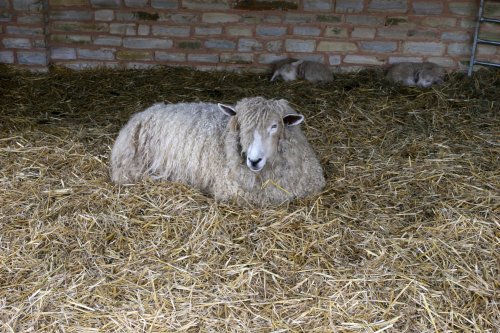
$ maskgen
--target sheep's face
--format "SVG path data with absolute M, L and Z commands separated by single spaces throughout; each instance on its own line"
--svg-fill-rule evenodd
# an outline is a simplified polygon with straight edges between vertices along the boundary
M 297 67 L 292 64 L 285 64 L 280 68 L 276 70 L 271 81 L 273 81 L 277 76 L 281 76 L 282 77 L 284 81 L 292 81 L 297 79 Z
M 426 70 L 424 69 L 418 73 L 418 75 L 416 79 L 416 85 L 420 87 L 427 88 L 433 85 L 434 84 L 442 84 L 443 80 L 432 71 L 430 70 Z
M 251 121 L 249 127 L 247 123 L 241 124 L 240 133 L 241 154 L 245 158 L 247 167 L 254 172 L 259 172 L 265 167 L 267 163 L 272 163 L 277 154 L 279 141 L 287 127 L 299 125 L 303 121 L 304 117 L 299 114 L 288 114 L 281 118 L 277 113 L 270 112 L 261 117 L 255 117 L 257 121 Z M 236 111 L 232 108 L 225 105 L 219 104 L 219 107 L 227 114 L 232 116 L 236 115 Z

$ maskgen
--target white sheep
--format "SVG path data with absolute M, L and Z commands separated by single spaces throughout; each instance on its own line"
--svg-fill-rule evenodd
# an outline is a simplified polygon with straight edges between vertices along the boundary
M 406 62 L 402 62 L 390 66 L 387 72 L 386 77 L 391 80 L 407 86 L 415 86 L 427 88 L 434 84 L 442 84 L 444 81 L 445 72 L 443 68 L 436 64 L 429 62 L 418 63 Z
M 304 117 L 296 112 L 286 100 L 270 100 L 259 97 L 241 99 L 234 107 L 221 104 L 202 103 L 156 104 L 142 112 L 135 114 L 121 130 L 111 151 L 111 180 L 118 184 L 133 183 L 145 178 L 186 183 L 223 201 L 235 199 L 238 204 L 246 203 L 259 205 L 276 204 L 317 193 L 324 187 L 325 181 L 322 168 L 312 148 L 298 125 L 303 121 Z
M 285 81 L 292 81 L 298 79 L 303 79 L 312 82 L 328 82 L 332 81 L 332 73 L 329 67 L 321 63 L 315 62 L 314 61 L 298 60 L 291 58 L 278 61 L 273 66 L 273 75 L 270 81 L 273 81 L 280 76 Z

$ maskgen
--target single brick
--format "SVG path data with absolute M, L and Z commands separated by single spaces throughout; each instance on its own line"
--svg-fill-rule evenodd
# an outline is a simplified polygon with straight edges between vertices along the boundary
M 138 26 L 137 33 L 140 36 L 145 36 L 149 35 L 150 31 L 150 26 L 146 24 L 141 24 Z
M 323 55 L 311 54 L 300 54 L 296 57 L 299 59 L 303 59 L 304 60 L 317 62 L 322 63 L 324 63 L 324 57 Z
M 6 63 L 10 64 L 14 63 L 14 52 L 12 51 L 0 51 L 0 63 Z
M 180 62 L 185 62 L 186 60 L 186 54 L 184 53 L 174 53 L 162 51 L 156 51 L 155 54 L 155 58 L 157 61 L 161 61 Z
M 182 0 L 182 7 L 184 8 L 202 10 L 212 9 L 216 10 L 220 10 L 229 9 L 230 7 L 229 5 L 230 1 L 228 0 Z
M 443 2 L 441 1 L 414 1 L 412 2 L 413 12 L 417 15 L 438 15 L 443 13 Z
M 12 5 L 15 10 L 20 11 L 41 11 L 43 6 L 43 2 L 39 0 L 12 0 Z
M 93 45 L 108 46 L 120 46 L 122 43 L 122 37 L 114 36 L 103 35 L 99 35 L 99 36 L 94 37 Z
M 450 1 L 448 5 L 449 10 L 452 14 L 466 16 L 471 16 L 476 14 L 477 12 L 477 6 L 475 2 L 471 2 L 471 1 L 468 2 Z
M 249 64 L 253 63 L 253 54 L 243 53 L 222 53 L 220 56 L 220 62 L 224 63 L 243 64 Z
M 339 15 L 318 15 L 316 16 L 316 20 L 317 22 L 326 23 L 339 23 L 342 21 L 342 17 Z
M 198 21 L 198 16 L 197 14 L 189 13 L 178 13 L 174 14 L 170 13 L 160 13 L 158 22 L 159 21 L 164 21 L 178 23 L 180 24 L 193 23 Z
M 197 49 L 201 48 L 201 42 L 199 41 L 193 40 L 190 40 L 186 41 L 179 41 L 177 44 L 178 47 L 184 49 Z
M 88 5 L 88 0 L 49 0 L 50 7 L 51 6 L 83 6 Z
M 376 29 L 372 28 L 355 27 L 352 31 L 351 34 L 351 38 L 369 39 L 373 39 L 375 37 Z
M 398 12 L 405 13 L 407 10 L 407 0 L 371 0 L 368 5 L 368 11 L 383 12 Z
M 428 61 L 439 65 L 446 68 L 451 68 L 456 67 L 456 62 L 448 57 L 430 57 L 426 60 Z
M 336 0 L 335 3 L 335 12 L 338 13 L 358 13 L 363 11 L 364 4 L 364 0 Z
M 167 36 L 184 37 L 188 37 L 190 34 L 190 27 L 180 26 L 152 26 L 152 34 L 156 36 Z
M 385 21 L 384 17 L 377 16 L 359 15 L 347 15 L 346 20 L 346 22 L 355 26 L 379 26 L 383 25 Z
M 193 62 L 201 62 L 214 63 L 218 63 L 219 61 L 219 56 L 216 54 L 189 54 L 188 57 L 188 61 Z
M 202 21 L 206 23 L 232 23 L 237 22 L 239 21 L 241 17 L 240 16 L 235 14 L 217 13 L 203 13 L 202 16 Z
M 358 49 L 355 43 L 349 42 L 338 42 L 324 41 L 320 41 L 317 48 L 317 51 L 324 52 L 344 52 L 355 51 Z
M 177 9 L 178 7 L 178 1 L 176 0 L 153 0 L 151 1 L 151 5 L 153 8 L 164 9 Z
M 88 21 L 93 19 L 93 12 L 89 11 L 81 10 L 51 10 L 49 16 L 51 20 L 57 20 L 80 21 Z
M 19 64 L 28 65 L 47 65 L 47 55 L 45 51 L 43 52 L 36 52 L 20 51 L 18 52 L 17 53 L 17 59 L 19 63 Z
M 409 41 L 403 43 L 403 52 L 406 53 L 413 54 L 432 55 L 436 55 L 438 56 L 443 54 L 445 50 L 445 44 L 437 42 L 407 42 Z
M 339 55 L 332 55 L 328 57 L 329 61 L 329 64 L 332 65 L 339 65 L 341 62 L 341 56 Z
M 127 48 L 138 49 L 162 49 L 171 48 L 174 43 L 170 40 L 166 39 L 144 38 L 124 38 L 123 42 L 123 46 Z
M 126 7 L 141 8 L 142 8 L 146 7 L 148 0 L 124 0 L 125 4 Z
M 53 31 L 81 32 L 108 32 L 109 30 L 108 24 L 104 23 L 77 22 L 54 22 L 51 27 Z
M 348 35 L 348 33 L 347 28 L 343 27 L 337 27 L 327 26 L 325 29 L 324 36 L 326 37 L 335 38 L 339 38 L 346 39 Z
M 282 52 L 283 50 L 283 41 L 281 40 L 276 40 L 274 41 L 270 41 L 266 43 L 266 50 L 270 52 Z
M 136 24 L 130 23 L 125 24 L 123 23 L 111 23 L 109 27 L 109 33 L 114 34 L 132 36 L 136 35 Z
M 385 26 L 398 26 L 411 27 L 415 27 L 417 23 L 409 21 L 409 18 L 406 16 L 390 16 L 392 17 L 387 17 L 385 22 Z
M 253 34 L 252 29 L 247 27 L 226 27 L 225 30 L 228 35 L 233 36 L 252 36 Z
M 13 48 L 24 49 L 28 49 L 32 48 L 32 44 L 30 39 L 24 38 L 4 38 L 3 37 L 2 42 L 5 48 Z
M 259 26 L 256 28 L 256 32 L 257 36 L 261 36 L 268 37 L 272 36 L 273 37 L 286 35 L 287 28 L 285 27 L 265 26 Z
M 392 57 L 389 57 L 388 62 L 390 64 L 398 63 L 403 62 L 416 62 L 418 63 L 423 62 L 423 58 L 421 57 L 407 57 L 396 56 Z
M 451 28 L 456 26 L 457 20 L 456 18 L 446 17 L 427 17 L 421 21 L 423 25 L 432 27 L 437 28 Z
M 91 42 L 91 36 L 87 35 L 57 35 L 52 34 L 51 36 L 51 40 L 55 42 L 65 43 L 84 44 L 90 44 Z
M 117 11 L 116 16 L 116 21 L 136 21 L 140 19 L 132 12 L 125 12 Z
M 152 55 L 149 51 L 137 50 L 120 50 L 116 52 L 116 59 L 119 60 L 146 61 L 153 60 L 153 56 Z
M 289 23 L 311 23 L 315 21 L 316 17 L 316 15 L 312 14 L 286 13 L 285 15 L 284 22 Z
M 262 51 L 263 49 L 262 43 L 259 41 L 254 39 L 240 38 L 238 42 L 238 51 L 246 52 L 255 51 Z
M 397 27 L 390 27 L 378 28 L 377 31 L 377 36 L 380 37 L 394 39 L 406 39 L 408 35 L 410 29 L 406 28 L 400 27 L 395 26 Z
M 90 49 L 77 49 L 77 53 L 78 57 L 82 59 L 99 60 L 114 60 L 114 56 L 115 50 L 113 49 L 96 49 L 98 50 Z
M 114 11 L 109 9 L 100 9 L 102 10 L 97 10 L 94 12 L 94 16 L 96 21 L 112 21 L 114 18 Z
M 457 56 L 469 56 L 471 52 L 471 45 L 468 43 L 452 43 L 448 45 L 447 52 L 448 55 Z
M 29 15 L 19 15 L 18 13 L 17 20 L 17 24 L 35 24 L 44 23 L 44 15 L 40 13 L 36 14 L 37 13 L 33 14 L 30 13 Z M 3 16 L 0 12 L 0 22 L 2 21 L 1 17 Z
M 467 41 L 471 39 L 471 36 L 466 32 L 453 31 L 449 31 L 447 32 L 443 32 L 441 35 L 441 40 L 446 41 Z
M 44 34 L 44 29 L 39 27 L 32 27 L 12 26 L 7 26 L 6 30 L 7 34 L 16 35 L 24 35 L 35 36 L 39 36 Z
M 218 26 L 214 27 L 215 26 L 199 26 L 195 27 L 195 35 L 205 35 L 203 36 L 212 35 L 220 35 L 222 32 L 222 27 Z
M 307 36 L 319 36 L 321 32 L 320 28 L 314 27 L 301 26 L 297 26 L 293 28 L 293 33 L 294 35 Z
M 385 59 L 374 56 L 364 55 L 347 55 L 343 58 L 344 63 L 354 64 L 369 65 L 381 65 L 385 64 Z
M 331 10 L 332 6 L 332 1 L 330 0 L 303 0 L 304 10 Z
M 206 40 L 204 44 L 206 48 L 213 49 L 235 49 L 236 45 L 236 43 L 232 41 L 226 40 Z
M 285 42 L 285 48 L 287 52 L 313 52 L 316 46 L 316 41 L 314 40 L 306 40 L 290 39 L 286 39 Z
M 475 28 L 477 23 L 476 20 L 464 18 L 460 19 L 460 27 L 468 29 Z
M 408 39 L 430 39 L 437 40 L 438 38 L 438 32 L 426 29 L 411 29 L 407 31 L 407 35 Z
M 50 57 L 51 59 L 62 60 L 73 60 L 77 58 L 76 55 L 76 51 L 74 48 L 58 47 L 56 48 L 52 48 Z
M 90 0 L 90 2 L 93 7 L 100 8 L 116 8 L 120 7 L 120 0 Z
M 373 52 L 380 52 L 382 53 L 393 52 L 397 50 L 397 42 L 391 42 L 375 41 L 372 41 L 368 42 L 360 42 L 360 49 L 364 51 Z

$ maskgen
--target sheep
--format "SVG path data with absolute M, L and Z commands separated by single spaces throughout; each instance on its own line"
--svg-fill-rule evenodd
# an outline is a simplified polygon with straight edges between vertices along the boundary
M 445 72 L 443 68 L 436 64 L 429 62 L 418 63 L 402 62 L 390 66 L 387 72 L 386 77 L 391 80 L 407 86 L 416 86 L 426 88 L 434 84 L 442 84 L 444 81 Z
M 298 79 L 304 79 L 311 82 L 328 82 L 332 81 L 332 74 L 329 67 L 321 63 L 312 61 L 300 60 L 290 58 L 279 61 L 273 65 L 273 75 L 270 81 L 272 81 L 281 76 L 284 81 L 292 81 Z
M 302 198 L 320 192 L 325 184 L 323 170 L 312 148 L 298 125 L 303 122 L 304 116 L 296 112 L 285 99 L 276 100 L 255 97 L 241 99 L 235 106 L 207 103 L 156 104 L 145 110 L 134 115 L 120 131 L 111 152 L 111 180 L 117 184 L 133 183 L 146 178 L 184 183 L 212 196 L 219 201 L 234 201 L 240 205 L 276 205 L 297 198 Z

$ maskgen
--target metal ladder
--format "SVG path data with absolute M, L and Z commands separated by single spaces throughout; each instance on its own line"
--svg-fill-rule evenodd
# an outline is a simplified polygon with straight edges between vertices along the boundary
M 484 0 L 481 0 L 479 6 L 478 19 L 474 35 L 474 39 L 472 48 L 471 57 L 469 65 L 468 74 L 469 78 L 472 75 L 473 67 L 475 64 L 487 66 L 500 67 L 500 63 L 495 63 L 483 61 L 476 60 L 476 52 L 478 43 L 485 44 L 500 46 L 500 41 L 489 40 L 487 39 L 482 39 L 478 37 L 481 23 L 485 22 L 492 23 L 500 23 L 500 19 L 489 18 L 483 17 L 484 7 Z

